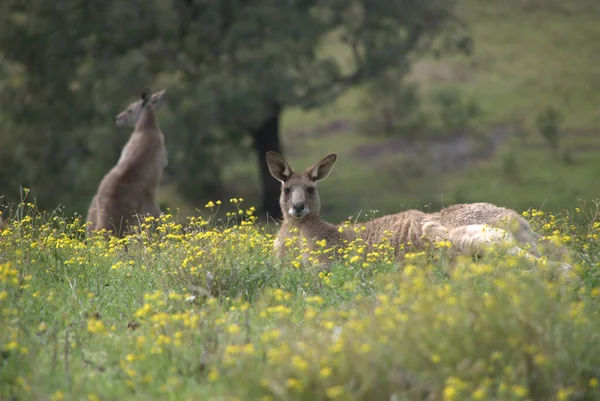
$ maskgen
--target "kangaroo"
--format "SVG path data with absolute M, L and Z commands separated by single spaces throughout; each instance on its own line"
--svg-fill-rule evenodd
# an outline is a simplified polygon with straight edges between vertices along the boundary
M 141 114 L 143 101 L 141 99 L 132 103 L 124 110 L 117 115 L 115 123 L 118 127 L 126 126 L 135 127 L 138 120 Z M 162 90 L 153 94 L 150 100 L 151 106 L 156 110 L 166 90 Z M 118 163 L 124 160 L 129 153 L 130 147 L 135 146 L 135 142 L 129 140 L 123 148 Z M 164 151 L 164 168 L 168 165 L 167 151 Z
M 149 93 L 143 93 L 141 99 L 131 104 L 122 112 L 117 115 L 116 126 L 134 125 L 134 130 L 129 140 L 123 149 L 119 161 L 106 175 L 99 184 L 97 193 L 92 200 L 88 213 L 88 234 L 95 230 L 105 229 L 118 237 L 122 237 L 127 232 L 129 227 L 136 224 L 138 215 L 150 215 L 156 217 L 160 217 L 161 211 L 156 201 L 156 196 L 163 171 L 167 163 L 167 154 L 164 141 L 164 135 L 158 125 L 155 109 L 166 91 L 162 90 L 150 96 Z
M 117 114 L 115 123 L 117 127 L 126 126 L 135 127 L 136 124 L 141 114 L 141 110 L 142 100 L 138 100 L 128 105 L 124 110 Z M 97 195 L 94 195 L 88 210 L 86 221 L 88 222 L 88 235 L 94 230 L 97 223 Z M 161 90 L 161 91 L 154 93 L 150 101 L 152 105 L 155 109 L 160 105 L 160 101 L 166 90 Z M 119 160 L 117 164 L 121 163 L 124 160 L 128 153 L 128 147 L 133 141 L 128 141 L 123 148 Z M 167 154 L 165 151 L 165 162 L 164 166 L 166 167 L 168 163 L 166 156 Z
M 330 154 L 312 166 L 301 172 L 294 171 L 280 154 L 270 151 L 266 155 L 266 161 L 271 175 L 281 183 L 280 205 L 283 216 L 283 222 L 274 243 L 274 250 L 277 257 L 282 258 L 286 251 L 286 238 L 292 237 L 292 231 L 297 231 L 299 241 L 306 240 L 310 250 L 317 250 L 315 240 L 326 240 L 327 247 L 334 248 L 342 246 L 345 240 L 351 240 L 355 237 L 350 232 L 344 233 L 340 232 L 338 227 L 321 219 L 320 214 L 320 200 L 317 188 L 317 182 L 325 179 L 329 174 L 337 158 L 336 154 Z M 327 263 L 322 256 L 319 261 Z
M 299 240 L 306 240 L 310 250 L 315 250 L 316 242 L 325 240 L 329 247 L 338 247 L 360 236 L 365 241 L 368 248 L 386 239 L 391 241 L 397 259 L 402 258 L 405 250 L 411 247 L 417 250 L 424 249 L 426 245 L 436 241 L 449 240 L 455 250 L 460 253 L 483 255 L 490 245 L 503 244 L 508 246 L 508 251 L 514 254 L 523 250 L 518 245 L 530 245 L 533 256 L 539 257 L 535 245 L 540 236 L 533 231 L 528 222 L 512 210 L 486 203 L 461 204 L 448 207 L 437 213 L 427 213 L 417 210 L 409 210 L 377 218 L 367 222 L 351 225 L 349 230 L 322 220 L 320 216 L 320 201 L 315 182 L 322 180 L 328 176 L 338 156 L 330 154 L 311 167 L 300 173 L 294 171 L 280 154 L 273 152 L 267 152 L 266 159 L 271 175 L 282 183 L 280 204 L 284 218 L 274 244 L 275 255 L 279 258 L 285 256 L 286 238 L 290 238 L 292 230 L 299 233 Z
M 284 257 L 286 249 L 286 239 L 291 237 L 292 231 L 298 231 L 299 241 L 306 241 L 310 250 L 315 250 L 317 241 L 325 240 L 328 247 L 337 248 L 359 236 L 366 241 L 367 247 L 370 247 L 388 238 L 396 251 L 396 258 L 401 257 L 404 246 L 411 244 L 417 249 L 422 249 L 428 240 L 424 235 L 422 224 L 427 215 L 419 210 L 410 210 L 391 215 L 383 216 L 364 223 L 352 225 L 349 229 L 332 224 L 321 219 L 320 214 L 320 201 L 316 183 L 328 176 L 337 158 L 337 154 L 330 154 L 303 172 L 295 172 L 283 157 L 275 152 L 267 152 L 266 159 L 271 175 L 282 183 L 282 188 L 280 196 L 280 204 L 283 216 L 283 222 L 274 243 L 275 253 L 278 258 Z M 431 221 L 429 225 L 432 232 L 437 233 L 444 233 L 448 230 L 439 223 Z M 328 262 L 321 258 L 320 262 Z

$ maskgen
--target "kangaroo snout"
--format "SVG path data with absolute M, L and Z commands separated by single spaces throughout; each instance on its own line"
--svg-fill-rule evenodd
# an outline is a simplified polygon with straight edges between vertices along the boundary
M 306 207 L 304 203 L 294 203 L 290 209 L 289 214 L 296 218 L 301 218 L 307 215 L 309 211 Z

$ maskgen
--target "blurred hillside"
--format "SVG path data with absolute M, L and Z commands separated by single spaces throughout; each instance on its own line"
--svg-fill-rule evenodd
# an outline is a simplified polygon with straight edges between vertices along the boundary
M 368 97 L 369 87 L 365 85 L 348 91 L 334 103 L 315 111 L 289 110 L 284 115 L 283 144 L 293 168 L 304 168 L 329 153 L 336 152 L 340 157 L 329 178 L 320 185 L 324 217 L 337 221 L 375 208 L 382 213 L 393 212 L 407 207 L 436 208 L 458 202 L 487 201 L 519 209 L 534 207 L 554 211 L 578 205 L 577 198 L 595 199 L 600 196 L 600 72 L 597 66 L 600 61 L 600 2 L 589 0 L 567 2 L 551 0 L 460 0 L 458 14 L 467 20 L 475 43 L 473 56 L 422 60 L 414 66 L 410 79 L 419 85 L 418 92 L 425 123 L 415 128 L 400 129 L 385 135 L 367 127 L 378 107 L 377 100 Z M 252 155 L 232 162 L 224 169 L 229 196 L 244 196 L 246 203 L 256 204 L 259 199 L 257 175 Z M 555 153 L 540 131 L 542 121 L 550 108 L 558 110 L 559 150 Z M 443 114 L 464 115 L 456 124 L 443 119 Z M 325 48 L 335 53 L 337 44 L 333 41 Z M 478 113 L 469 113 L 467 109 L 474 105 Z

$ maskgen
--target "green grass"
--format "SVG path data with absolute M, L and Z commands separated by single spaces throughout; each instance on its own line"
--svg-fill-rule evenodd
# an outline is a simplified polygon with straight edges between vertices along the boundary
M 389 139 L 363 134 L 355 123 L 370 110 L 364 102 L 364 87 L 356 87 L 346 92 L 335 102 L 316 110 L 287 109 L 283 119 L 283 145 L 293 167 L 304 168 L 329 153 L 336 152 L 341 156 L 329 179 L 321 185 L 324 218 L 336 221 L 370 208 L 389 213 L 408 207 L 438 207 L 458 201 L 488 201 L 515 208 L 540 207 L 553 212 L 576 206 L 578 196 L 597 198 L 600 194 L 597 183 L 598 164 L 594 149 L 600 149 L 600 71 L 597 67 L 599 59 L 597 44 L 600 40 L 600 3 L 593 0 L 583 0 L 575 2 L 510 0 L 501 2 L 491 1 L 459 0 L 458 12 L 468 23 L 475 42 L 475 51 L 472 57 L 454 57 L 438 60 L 423 60 L 415 65 L 410 79 L 420 85 L 424 112 L 434 113 L 433 96 L 440 88 L 454 90 L 466 98 L 475 98 L 483 113 L 470 124 L 480 137 L 487 135 L 500 123 L 509 127 L 507 136 L 493 154 L 461 168 L 438 170 L 416 175 L 405 165 L 399 148 L 383 153 L 382 149 L 391 148 Z M 259 204 L 259 182 L 257 176 L 257 162 L 253 155 L 234 162 L 225 169 L 226 196 L 242 196 L 253 204 Z M 563 149 L 570 148 L 576 164 L 570 165 L 556 162 L 535 127 L 535 117 L 548 106 L 558 107 L 564 118 L 561 132 Z M 510 152 L 514 152 L 517 180 L 505 174 L 505 160 Z M 324 46 L 325 52 L 343 57 L 345 51 L 332 40 Z M 360 149 L 379 144 L 379 148 L 371 158 L 356 156 Z M 349 127 L 338 131 L 325 127 L 334 122 L 350 123 Z M 432 162 L 425 153 L 419 157 L 423 168 Z M 533 147 L 523 148 L 516 138 L 523 137 Z M 433 129 L 441 130 L 433 115 Z M 587 136 L 578 135 L 581 130 L 586 130 Z
M 572 250 L 574 270 L 567 274 L 548 265 L 498 253 L 477 261 L 462 259 L 450 265 L 444 248 L 408 254 L 403 262 L 394 262 L 385 247 L 361 261 L 361 243 L 350 244 L 327 274 L 309 266 L 293 268 L 297 253 L 280 262 L 271 255 L 273 237 L 258 226 L 240 222 L 232 215 L 193 221 L 186 233 L 167 216 L 154 232 L 145 227 L 141 233 L 120 241 L 94 238 L 84 242 L 80 222 L 45 216 L 23 206 L 20 216 L 0 232 L 0 400 L 381 400 L 595 400 L 600 396 L 600 269 L 600 224 L 589 208 L 555 217 L 531 211 L 532 224 L 543 234 L 553 233 Z

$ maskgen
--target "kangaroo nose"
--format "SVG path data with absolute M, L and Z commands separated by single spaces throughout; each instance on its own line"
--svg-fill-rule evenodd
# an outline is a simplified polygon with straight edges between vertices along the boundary
M 304 208 L 304 204 L 293 204 L 292 206 L 295 212 L 302 212 Z

